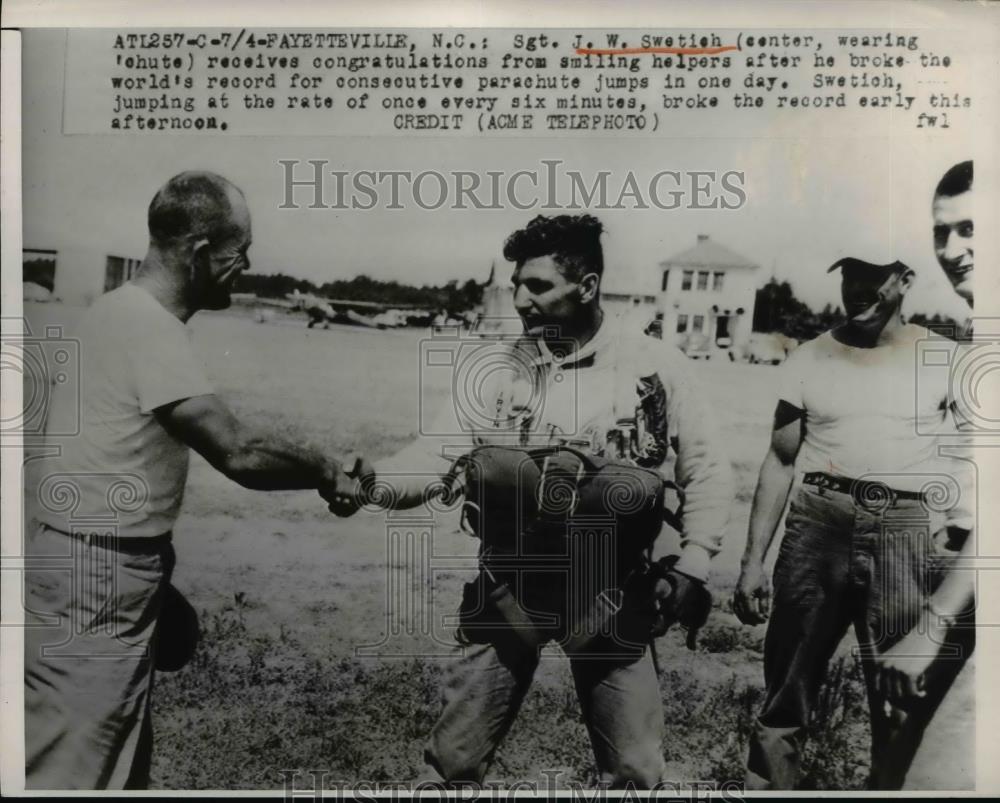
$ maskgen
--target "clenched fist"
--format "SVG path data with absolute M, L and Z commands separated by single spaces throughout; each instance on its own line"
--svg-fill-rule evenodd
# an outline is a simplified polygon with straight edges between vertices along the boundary
M 662 559 L 653 564 L 652 575 L 655 579 L 651 589 L 652 602 L 655 612 L 651 628 L 651 635 L 658 637 L 664 635 L 671 626 L 678 623 L 687 629 L 687 647 L 695 650 L 697 633 L 707 620 L 711 608 L 712 600 L 711 594 L 703 582 L 677 571 L 673 567 L 678 557 L 674 555 Z
M 733 603 L 733 611 L 742 623 L 750 625 L 760 624 L 767 620 L 770 612 L 772 590 L 770 580 L 761 561 L 753 559 L 748 561 L 744 561 L 734 594 Z

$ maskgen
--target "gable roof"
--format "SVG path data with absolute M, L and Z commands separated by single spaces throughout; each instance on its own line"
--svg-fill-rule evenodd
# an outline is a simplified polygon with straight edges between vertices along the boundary
M 752 269 L 758 267 L 756 263 L 745 257 L 712 240 L 706 235 L 699 234 L 697 242 L 694 246 L 671 257 L 658 264 L 662 267 L 668 267 L 679 266 L 697 268 L 745 268 Z

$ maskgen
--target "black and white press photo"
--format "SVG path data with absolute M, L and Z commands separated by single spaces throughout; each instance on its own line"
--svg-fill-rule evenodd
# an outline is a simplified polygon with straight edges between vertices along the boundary
M 4 792 L 243 792 L 313 797 L 571 795 L 741 799 L 754 792 L 987 793 L 1000 788 L 992 750 L 996 527 L 997 341 L 997 9 L 984 4 L 925 2 L 634 6 L 628 13 L 586 3 L 460 7 L 239 9 L 209 2 L 197 13 L 139 7 L 128 18 L 97 5 L 84 19 L 60 2 L 43 24 L 26 2 L 4 7 L 3 610 Z

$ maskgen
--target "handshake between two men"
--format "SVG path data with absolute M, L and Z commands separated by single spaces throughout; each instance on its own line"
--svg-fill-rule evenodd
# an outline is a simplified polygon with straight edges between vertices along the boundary
M 544 505 L 541 482 L 530 482 L 522 469 L 512 473 L 494 465 L 497 453 L 513 453 L 515 461 L 527 462 L 530 452 L 500 448 L 486 456 L 478 449 L 456 461 L 448 472 L 429 481 L 427 475 L 410 475 L 411 482 L 402 481 L 397 474 L 379 478 L 374 464 L 359 455 L 348 459 L 349 468 L 337 467 L 319 489 L 331 512 L 340 517 L 351 517 L 363 506 L 372 510 L 403 509 L 418 505 L 434 497 L 441 497 L 450 503 L 465 495 L 468 487 L 486 486 L 464 502 L 463 527 L 483 542 L 482 560 L 495 551 L 496 541 L 511 537 L 509 532 L 498 540 L 495 529 L 516 531 L 529 538 L 542 536 L 544 528 L 537 521 L 516 523 L 510 520 L 511 509 L 504 499 L 504 485 L 510 491 L 510 480 L 516 475 L 514 494 L 520 497 L 526 494 Z M 677 555 L 647 562 L 641 571 L 633 572 L 627 584 L 632 608 L 647 625 L 643 641 L 662 636 L 676 623 L 687 629 L 687 647 L 694 649 L 698 631 L 704 625 L 711 607 L 711 595 L 704 583 L 676 570 Z M 478 511 L 479 524 L 470 521 L 467 510 Z M 522 498 L 522 514 L 530 513 L 531 503 Z M 563 532 L 568 523 L 567 519 L 556 531 Z M 534 511 L 540 520 L 545 518 L 541 511 Z M 659 507 L 663 501 L 656 498 L 653 503 Z M 653 529 L 654 536 L 660 530 L 657 524 Z M 617 544 L 626 550 L 629 544 Z M 511 475 L 498 478 L 497 473 Z
M 359 510 L 361 506 L 367 503 L 375 480 L 375 469 L 365 457 L 357 456 L 350 461 L 350 467 L 347 471 L 341 464 L 333 463 L 326 472 L 318 489 L 321 496 L 328 504 L 329 510 L 339 517 L 350 517 Z

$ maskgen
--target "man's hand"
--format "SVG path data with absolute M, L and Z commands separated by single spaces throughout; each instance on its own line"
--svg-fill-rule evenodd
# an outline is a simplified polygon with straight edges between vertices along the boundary
M 665 578 L 658 579 L 654 587 L 654 597 L 658 614 L 652 630 L 654 636 L 663 635 L 674 623 L 678 623 L 687 629 L 687 647 L 695 650 L 697 633 L 707 620 L 711 607 L 711 595 L 704 583 L 672 569 L 668 569 Z
M 940 646 L 925 628 L 915 628 L 887 651 L 876 657 L 875 686 L 879 693 L 892 704 L 905 710 L 907 703 L 926 695 L 925 680 L 927 671 L 937 657 Z
M 340 517 L 350 517 L 366 502 L 366 495 L 374 481 L 375 473 L 370 463 L 362 457 L 356 457 L 350 471 L 344 471 L 339 463 L 332 461 L 324 472 L 324 476 L 319 488 L 319 493 L 328 504 L 331 512 Z
M 770 580 L 760 560 L 753 559 L 748 561 L 744 561 L 734 594 L 733 603 L 733 610 L 742 623 L 750 625 L 756 625 L 765 622 L 770 614 L 772 589 Z

